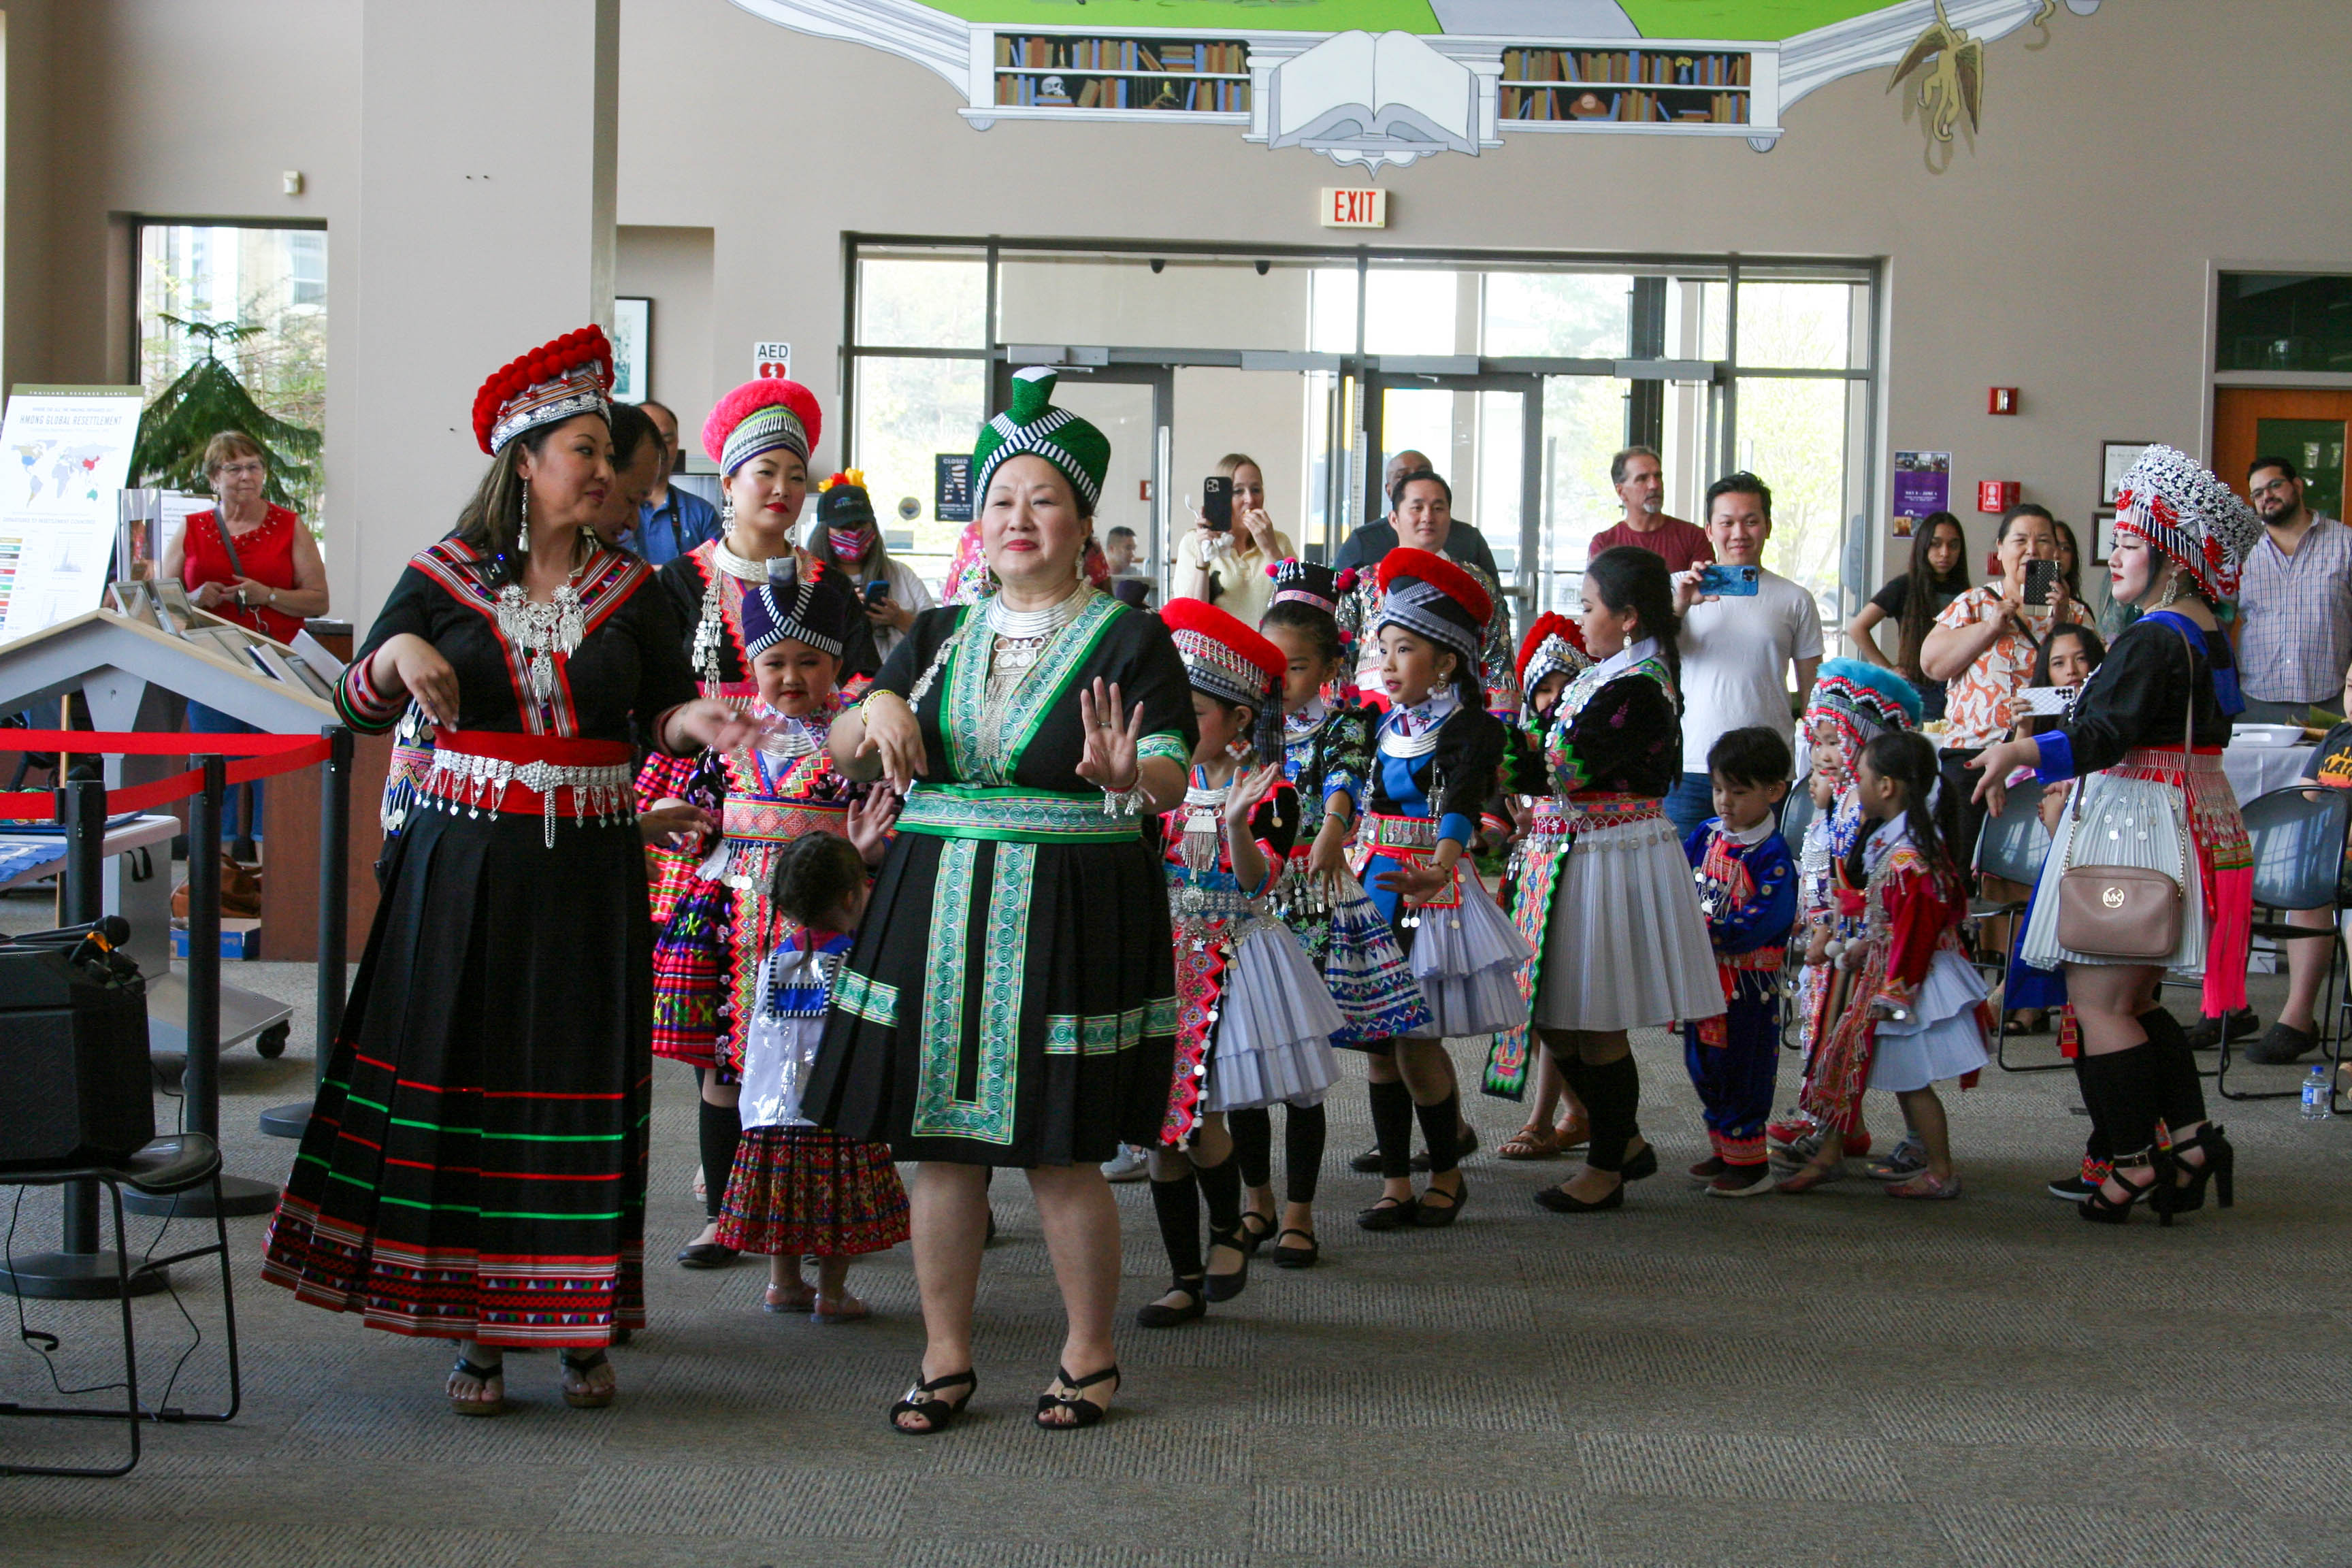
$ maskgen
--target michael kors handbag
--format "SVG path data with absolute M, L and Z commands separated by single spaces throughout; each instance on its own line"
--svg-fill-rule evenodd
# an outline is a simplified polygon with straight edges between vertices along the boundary
M 2128 866 L 2073 864 L 2081 832 L 2081 801 L 2085 782 L 2078 779 L 2071 805 L 2074 824 L 2059 884 L 2058 940 L 2064 950 L 2116 963 L 2161 964 L 2178 950 L 2185 911 L 2184 883 L 2154 869 Z M 2184 768 L 2193 753 L 2193 686 L 2184 721 Z M 2193 851 L 2187 834 L 2185 800 L 2179 847 L 2184 879 Z

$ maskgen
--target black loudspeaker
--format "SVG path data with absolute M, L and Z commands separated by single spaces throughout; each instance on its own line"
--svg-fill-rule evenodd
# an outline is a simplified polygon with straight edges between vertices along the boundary
M 124 955 L 36 942 L 0 944 L 0 1164 L 70 1165 L 124 1158 L 155 1138 L 144 983 Z

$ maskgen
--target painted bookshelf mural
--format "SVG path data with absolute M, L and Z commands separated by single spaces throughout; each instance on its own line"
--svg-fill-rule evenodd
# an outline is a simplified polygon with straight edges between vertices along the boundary
M 1275 149 L 1297 147 L 1373 171 L 1451 151 L 1476 157 L 1515 133 L 1642 134 L 1739 138 L 1760 153 L 1777 143 L 1787 108 L 1815 88 L 1846 76 L 1895 68 L 1894 88 L 1913 77 L 1921 109 L 1948 127 L 1965 90 L 1969 131 L 1975 131 L 1984 45 L 2024 27 L 2046 31 L 2056 15 L 2090 16 L 2102 0 L 732 0 L 740 8 L 793 29 L 882 48 L 931 68 L 961 94 L 961 115 L 981 131 L 1001 120 L 1192 122 L 1242 127 L 1244 139 Z

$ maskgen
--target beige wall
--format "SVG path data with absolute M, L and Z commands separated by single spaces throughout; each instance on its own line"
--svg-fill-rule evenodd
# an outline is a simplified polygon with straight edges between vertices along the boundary
M 615 293 L 652 298 L 650 387 L 652 398 L 668 406 L 678 418 L 682 441 L 695 468 L 704 468 L 698 435 L 712 405 L 715 374 L 711 325 L 714 239 L 712 229 L 624 225 L 619 228 Z
M 1990 45 L 1984 135 L 1936 177 L 1878 70 L 1834 83 L 1790 108 L 1779 149 L 1759 156 L 1737 141 L 1518 135 L 1475 160 L 1446 155 L 1388 174 L 1394 245 L 1885 257 L 1890 312 L 1882 446 L 1953 449 L 1956 489 L 2006 477 L 2074 518 L 2087 510 L 2100 438 L 2202 439 L 2208 268 L 2216 260 L 2352 267 L 2352 205 L 2340 198 L 2352 133 L 2341 105 L 2340 62 L 2352 56 L 2352 7 L 2335 0 L 2111 0 L 2087 19 L 2059 10 L 2038 53 L 2027 30 Z M 626 226 L 710 231 L 706 371 L 657 364 L 656 376 L 703 374 L 706 397 L 748 374 L 753 339 L 789 338 L 799 374 L 837 407 L 843 230 L 1315 243 L 1314 191 L 1349 180 L 1320 157 L 1248 145 L 1233 126 L 1001 124 L 983 134 L 959 119 L 954 91 L 931 73 L 880 52 L 788 33 L 719 0 L 631 0 L 621 16 L 617 216 Z M 9 0 L 5 375 L 12 381 L 106 374 L 108 214 L 326 216 L 334 226 L 330 476 L 347 482 L 353 387 L 373 378 L 455 403 L 435 416 L 461 425 L 471 380 L 579 314 L 579 289 L 534 292 L 488 260 L 446 300 L 475 329 L 423 375 L 394 336 L 361 357 L 346 335 L 369 286 L 352 247 L 360 152 L 362 0 Z M 526 28 L 491 68 L 456 7 L 400 109 L 422 127 L 525 81 L 535 47 Z M 446 526 L 457 500 L 445 484 L 335 511 L 366 533 L 365 558 L 392 562 Z M 436 250 L 463 250 L 475 219 L 461 205 L 417 204 Z M 227 38 L 259 91 L 223 96 L 216 68 Z M 1989 384 L 2021 385 L 2024 415 L 1999 420 L 1982 411 Z M 657 354 L 681 348 L 681 316 L 656 302 Z M 520 172 L 565 150 L 500 144 L 494 151 Z M 383 584 L 374 573 L 338 605 L 363 618 Z M 309 174 L 304 198 L 277 195 L 278 170 Z M 569 27 L 578 8 L 546 0 L 543 26 Z

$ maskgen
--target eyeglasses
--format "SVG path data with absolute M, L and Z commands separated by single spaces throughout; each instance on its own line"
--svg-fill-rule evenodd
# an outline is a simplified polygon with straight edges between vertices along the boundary
M 2257 499 L 2275 493 L 2284 494 L 2295 481 L 2282 476 L 2261 485 L 2250 487 L 2250 499 Z
M 215 471 L 215 478 L 228 477 L 261 477 L 266 471 L 266 465 L 257 460 L 247 460 L 240 462 L 224 464 Z

